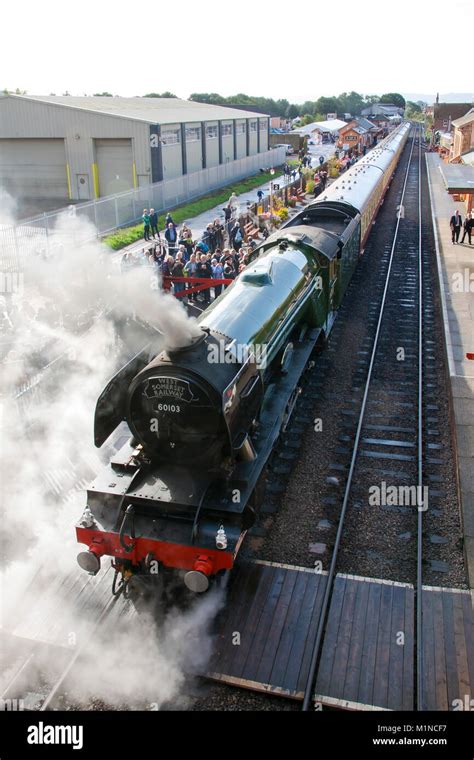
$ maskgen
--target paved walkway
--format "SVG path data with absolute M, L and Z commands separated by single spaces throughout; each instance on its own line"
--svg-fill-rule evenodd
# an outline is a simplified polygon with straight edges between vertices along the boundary
M 474 588 L 474 361 L 467 359 L 466 353 L 474 351 L 474 245 L 463 244 L 452 245 L 449 220 L 457 207 L 465 218 L 465 206 L 461 203 L 455 203 L 445 188 L 439 168 L 441 161 L 436 153 L 428 153 L 426 157 L 430 187 L 433 221 L 435 233 L 439 276 L 442 300 L 446 347 L 448 357 L 457 451 L 457 460 L 460 489 L 465 551 L 470 588 Z

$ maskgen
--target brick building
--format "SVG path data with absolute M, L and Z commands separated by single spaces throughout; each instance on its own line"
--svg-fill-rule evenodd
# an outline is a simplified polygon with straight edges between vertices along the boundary
M 474 108 L 471 108 L 469 112 L 460 118 L 454 120 L 452 124 L 454 131 L 449 160 L 452 162 L 463 162 L 463 156 L 471 152 L 474 148 Z

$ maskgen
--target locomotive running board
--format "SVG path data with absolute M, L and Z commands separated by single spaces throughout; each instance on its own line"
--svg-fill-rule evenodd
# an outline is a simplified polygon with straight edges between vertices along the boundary
M 236 474 L 239 480 L 247 485 L 241 495 L 242 503 L 246 504 L 269 458 L 281 432 L 285 430 L 299 398 L 298 383 L 307 365 L 321 332 L 321 328 L 315 328 L 307 332 L 306 336 L 299 342 L 294 343 L 291 363 L 286 374 L 282 375 L 267 388 L 261 410 L 257 432 L 252 437 L 252 442 L 257 456 L 253 462 L 240 464 Z

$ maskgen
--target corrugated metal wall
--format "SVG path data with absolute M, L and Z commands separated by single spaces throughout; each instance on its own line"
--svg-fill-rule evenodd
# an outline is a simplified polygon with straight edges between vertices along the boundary
M 61 182 L 56 183 L 61 193 L 58 198 L 89 199 L 123 191 L 128 187 L 144 186 L 152 180 L 149 123 L 72 107 L 13 97 L 0 98 L 0 139 L 64 140 L 64 164 Z M 202 141 L 196 140 L 184 141 L 180 123 L 162 126 L 162 133 L 175 129 L 180 133 L 178 141 L 159 144 L 162 155 L 163 179 L 174 179 L 183 175 L 183 168 L 188 175 L 200 170 L 203 165 Z M 234 162 L 234 120 L 221 120 L 222 130 L 222 164 Z M 116 146 L 118 166 L 114 171 L 111 148 L 107 160 L 101 147 L 100 162 L 97 155 L 99 140 L 128 141 L 129 148 Z M 219 137 L 206 136 L 206 167 L 211 168 L 219 165 Z M 39 158 L 38 151 L 32 149 L 29 158 L 35 179 L 46 178 L 57 163 L 52 162 L 49 169 Z M 247 135 L 237 130 L 237 159 L 247 156 Z M 249 130 L 249 156 L 258 153 L 258 131 Z M 260 152 L 266 150 L 266 129 L 260 131 Z M 186 124 L 186 126 L 200 128 L 201 122 Z M 248 119 L 257 127 L 258 121 L 255 116 Z M 206 125 L 217 126 L 218 121 L 209 121 Z M 236 124 L 245 124 L 245 120 L 237 119 Z M 185 167 L 183 167 L 183 148 L 185 149 Z
M 63 139 L 0 139 L 0 185 L 16 198 L 48 198 L 55 199 L 68 198 L 68 191 L 65 146 Z

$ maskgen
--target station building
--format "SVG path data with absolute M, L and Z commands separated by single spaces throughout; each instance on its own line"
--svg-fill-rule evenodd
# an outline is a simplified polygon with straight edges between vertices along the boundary
M 269 115 L 173 98 L 41 96 L 8 95 L 0 96 L 0 185 L 17 198 L 36 198 L 84 201 L 121 192 L 164 180 L 171 179 L 267 151 L 269 144 Z

